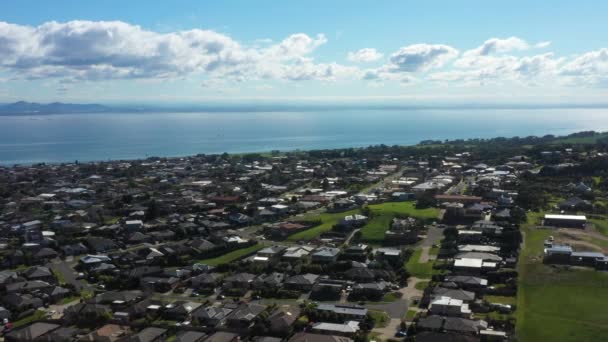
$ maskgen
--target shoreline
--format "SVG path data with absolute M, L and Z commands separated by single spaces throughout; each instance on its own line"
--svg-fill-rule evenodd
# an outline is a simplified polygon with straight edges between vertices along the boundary
M 202 155 L 209 156 L 217 156 L 225 154 L 232 156 L 259 155 L 267 157 L 274 157 L 289 154 L 307 153 L 311 152 L 322 151 L 357 150 L 365 149 L 370 147 L 385 146 L 391 147 L 396 146 L 400 148 L 438 148 L 444 146 L 454 146 L 472 144 L 479 144 L 480 141 L 489 141 L 500 138 L 512 139 L 517 136 L 507 137 L 501 137 L 495 136 L 491 138 L 473 138 L 448 140 L 432 139 L 420 141 L 414 144 L 393 144 L 391 145 L 382 143 L 362 146 L 342 147 L 318 149 L 269 150 L 231 153 L 232 152 L 210 153 L 204 153 L 180 155 L 162 156 L 153 155 L 139 158 L 85 160 L 59 161 L 45 162 L 47 161 L 20 163 L 6 163 L 0 160 L 0 168 L 5 168 L 25 167 L 37 165 L 45 165 L 52 166 L 54 165 L 79 164 L 112 163 L 131 162 L 141 162 L 152 159 L 174 159 L 191 158 Z M 563 139 L 567 139 L 571 136 L 588 132 L 593 132 L 595 138 L 608 137 L 608 131 L 580 131 L 565 135 L 554 135 L 554 140 L 558 141 Z M 542 136 L 536 135 L 531 137 L 542 139 Z M 434 142 L 433 144 L 424 143 L 429 141 Z M 466 143 L 454 143 L 457 141 Z M 547 136 L 552 134 L 542 135 Z

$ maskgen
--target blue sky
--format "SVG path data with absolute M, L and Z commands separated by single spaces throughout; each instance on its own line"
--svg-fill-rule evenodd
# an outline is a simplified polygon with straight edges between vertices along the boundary
M 602 102 L 608 85 L 608 19 L 608 2 L 597 1 L 266 1 L 57 1 L 3 0 L 0 7 L 0 102 L 17 100 L 128 103 L 201 103 L 209 101 L 335 101 L 462 102 L 545 102 L 549 103 Z

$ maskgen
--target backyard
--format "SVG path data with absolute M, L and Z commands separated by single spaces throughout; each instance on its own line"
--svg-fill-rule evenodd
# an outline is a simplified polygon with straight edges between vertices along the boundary
M 542 264 L 543 241 L 551 235 L 557 234 L 554 230 L 533 228 L 542 213 L 534 213 L 529 216 L 528 224 L 521 227 L 524 234 L 524 247 L 521 253 L 518 267 L 519 275 L 519 283 L 517 301 L 517 334 L 520 341 L 594 341 L 601 340 L 608 332 L 608 311 L 605 307 L 608 303 L 608 273 L 574 267 L 551 266 Z
M 369 206 L 371 217 L 370 221 L 361 229 L 361 239 L 370 242 L 382 242 L 384 239 L 386 230 L 388 229 L 393 218 L 397 216 L 403 217 L 407 216 L 419 219 L 428 223 L 437 219 L 439 211 L 435 208 L 431 208 L 419 209 L 415 208 L 415 202 L 410 201 L 408 202 L 388 202 Z

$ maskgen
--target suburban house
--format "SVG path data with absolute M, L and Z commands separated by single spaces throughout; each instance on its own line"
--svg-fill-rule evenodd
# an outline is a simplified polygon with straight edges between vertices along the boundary
M 429 312 L 433 314 L 444 316 L 466 317 L 470 316 L 472 312 L 469 308 L 469 305 L 464 303 L 462 300 L 455 299 L 448 297 L 440 297 L 430 302 Z

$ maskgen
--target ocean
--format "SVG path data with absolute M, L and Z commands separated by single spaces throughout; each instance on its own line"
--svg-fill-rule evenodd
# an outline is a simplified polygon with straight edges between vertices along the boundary
M 286 112 L 148 113 L 118 113 L 0 116 L 0 165 L 22 164 L 129 159 L 138 159 L 153 156 L 184 156 L 197 154 L 258 152 L 276 150 L 284 151 L 358 147 L 380 144 L 393 145 L 412 145 L 424 140 L 506 137 L 553 134 L 562 135 L 585 130 L 608 131 L 608 109 L 422 109 L 384 110 L 376 109 Z

